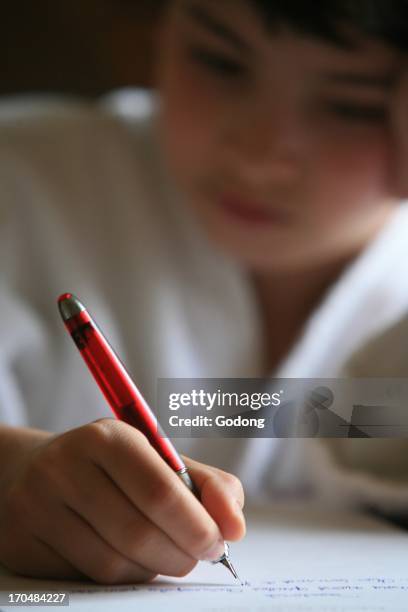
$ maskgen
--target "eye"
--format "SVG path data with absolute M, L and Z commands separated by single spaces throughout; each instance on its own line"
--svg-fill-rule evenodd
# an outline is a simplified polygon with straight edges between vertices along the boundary
M 245 74 L 245 66 L 236 61 L 231 59 L 225 55 L 196 47 L 189 47 L 188 52 L 191 59 L 196 63 L 219 75 L 224 76 L 238 77 Z
M 325 104 L 328 111 L 343 119 L 354 121 L 374 123 L 386 123 L 389 117 L 388 107 L 384 105 L 360 104 L 340 101 L 330 101 Z

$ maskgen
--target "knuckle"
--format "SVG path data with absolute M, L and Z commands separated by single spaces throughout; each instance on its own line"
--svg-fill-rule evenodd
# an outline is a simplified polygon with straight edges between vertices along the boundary
M 87 442 L 91 443 L 100 444 L 105 444 L 109 443 L 112 439 L 113 435 L 113 431 L 112 424 L 113 419 L 109 419 L 103 418 L 92 422 L 86 425 L 81 429 L 85 437 Z
M 222 477 L 223 480 L 226 485 L 232 488 L 237 488 L 241 486 L 240 480 L 234 475 L 230 473 L 226 472 L 223 472 Z
M 235 496 L 240 500 L 244 501 L 244 492 L 242 484 L 239 478 L 232 474 L 224 472 L 222 476 L 224 482 L 226 486 L 229 490 L 233 491 Z
M 113 450 L 117 440 L 117 429 L 115 419 L 104 418 L 87 424 L 77 430 L 77 446 L 83 448 L 89 455 L 96 456 L 101 452 L 109 452 L 112 448 Z
M 50 484 L 53 486 L 58 483 L 59 479 L 60 454 L 59 454 L 58 449 L 50 449 L 39 454 L 33 458 L 26 472 L 25 477 L 28 486 L 27 489 L 30 490 L 36 489 L 37 485 L 41 484 L 43 486 Z
M 117 419 L 111 418 L 103 418 L 92 422 L 84 426 L 89 443 L 96 448 L 100 448 L 101 445 L 111 447 L 119 442 L 123 444 L 126 440 L 127 446 L 134 445 L 138 446 L 148 444 L 148 440 L 144 434 L 134 427 L 130 428 L 127 424 Z

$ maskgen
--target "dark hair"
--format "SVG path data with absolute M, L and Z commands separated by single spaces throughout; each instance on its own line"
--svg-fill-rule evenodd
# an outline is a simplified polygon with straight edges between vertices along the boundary
M 399 50 L 408 51 L 408 0 L 250 0 L 265 20 L 269 28 L 274 29 L 281 26 L 286 26 L 300 34 L 314 36 L 344 47 L 353 47 L 355 42 L 355 36 L 349 34 L 350 31 L 358 35 L 375 38 Z

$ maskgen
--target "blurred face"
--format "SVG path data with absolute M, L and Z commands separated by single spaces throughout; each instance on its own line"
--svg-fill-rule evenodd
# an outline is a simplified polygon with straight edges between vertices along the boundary
M 283 29 L 271 34 L 249 2 L 242 0 L 174 0 L 162 33 L 158 80 L 163 100 L 161 119 L 162 142 L 171 172 L 212 241 L 251 269 L 291 269 L 336 259 L 361 248 L 379 229 L 395 204 L 388 184 L 393 155 L 388 109 L 391 87 L 400 62 L 396 53 L 376 42 L 359 40 L 357 49 L 346 50 L 316 39 L 302 37 Z

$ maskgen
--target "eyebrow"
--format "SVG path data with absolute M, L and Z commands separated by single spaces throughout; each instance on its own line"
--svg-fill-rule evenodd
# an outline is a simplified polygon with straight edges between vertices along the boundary
M 374 88 L 388 91 L 394 86 L 399 74 L 395 72 L 379 75 L 364 73 L 334 72 L 324 73 L 324 78 L 329 82 L 347 85 L 356 86 L 363 88 Z
M 249 52 L 251 47 L 235 32 L 224 23 L 196 4 L 185 3 L 183 9 L 185 13 L 200 25 L 204 26 L 208 30 L 212 32 L 212 33 L 228 42 L 241 52 Z

